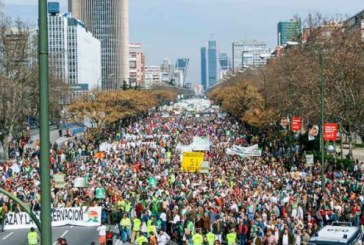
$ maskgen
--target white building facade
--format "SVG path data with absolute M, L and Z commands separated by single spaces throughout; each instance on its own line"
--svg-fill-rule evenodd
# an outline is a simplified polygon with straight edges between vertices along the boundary
M 248 41 L 234 42 L 232 45 L 232 51 L 233 71 L 237 71 L 242 69 L 246 67 L 257 67 L 266 64 L 267 60 L 260 57 L 271 53 L 269 48 L 267 48 L 267 43 L 263 42 L 254 40 L 252 41 Z
M 155 86 L 161 85 L 161 70 L 160 66 L 146 66 L 145 69 L 145 87 L 148 89 L 153 88 L 151 87 Z
M 78 96 L 93 89 L 101 88 L 101 42 L 93 36 L 91 32 L 87 31 L 82 22 L 74 18 L 70 14 L 60 15 L 50 15 L 48 18 L 49 51 L 50 61 L 50 68 L 54 73 L 55 76 L 69 85 L 70 91 L 70 101 L 74 100 Z

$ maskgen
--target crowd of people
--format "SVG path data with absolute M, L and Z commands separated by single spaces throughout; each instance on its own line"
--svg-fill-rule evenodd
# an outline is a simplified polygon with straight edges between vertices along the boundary
M 355 162 L 351 168 L 345 168 L 326 163 L 324 189 L 321 182 L 321 165 L 317 162 L 311 167 L 300 164 L 301 158 L 295 158 L 293 166 L 288 164 L 291 160 L 290 148 L 285 137 L 279 132 L 280 137 L 275 137 L 275 131 L 255 131 L 209 105 L 204 99 L 182 102 L 151 112 L 125 127 L 105 131 L 101 140 L 88 140 L 84 138 L 77 138 L 60 145 L 53 144 L 51 151 L 51 175 L 62 173 L 66 175 L 66 187 L 57 189 L 53 181 L 51 192 L 53 208 L 86 206 L 90 202 L 92 206 L 102 206 L 102 223 L 111 226 L 117 226 L 119 231 L 118 238 L 124 242 L 143 244 L 167 244 L 170 239 L 179 244 L 284 244 L 308 244 L 310 237 L 322 227 L 335 221 L 350 221 L 356 226 L 364 224 L 363 205 L 364 201 L 362 175 L 363 163 Z M 16 144 L 11 149 L 11 159 L 2 164 L 0 187 L 12 193 L 25 202 L 30 204 L 33 211 L 40 211 L 40 190 L 39 147 L 31 148 L 24 144 Z M 204 151 L 204 160 L 210 163 L 208 173 L 181 171 L 181 153 L 177 146 L 191 144 L 195 136 L 208 138 L 211 145 L 209 150 Z M 262 151 L 261 157 L 241 157 L 237 155 L 226 154 L 226 149 L 236 145 L 243 147 L 258 144 Z M 4 212 L 21 212 L 20 206 L 2 196 L 0 202 Z M 87 187 L 75 187 L 75 178 L 86 177 Z M 106 198 L 98 199 L 95 192 L 97 188 L 105 188 Z M 291 147 L 299 152 L 299 145 Z M 282 134 L 287 136 L 290 132 L 286 131 Z

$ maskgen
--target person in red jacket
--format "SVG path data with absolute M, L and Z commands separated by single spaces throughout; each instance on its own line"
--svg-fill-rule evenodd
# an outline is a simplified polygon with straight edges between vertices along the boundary
M 240 245 L 244 245 L 248 243 L 246 241 L 247 239 L 248 227 L 246 223 L 247 222 L 249 222 L 247 216 L 244 216 L 244 220 L 242 219 L 240 219 L 238 227 L 238 236 L 240 243 Z

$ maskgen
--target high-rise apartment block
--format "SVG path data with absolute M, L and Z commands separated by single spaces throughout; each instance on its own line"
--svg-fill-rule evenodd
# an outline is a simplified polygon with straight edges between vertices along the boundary
M 124 81 L 128 83 L 129 77 L 129 34 L 128 11 L 128 0 L 68 0 L 69 11 L 77 18 L 83 21 L 87 29 L 91 31 L 101 42 L 102 85 L 103 89 L 114 89 L 121 88 Z M 113 77 L 113 79 L 108 78 Z
M 50 68 L 55 77 L 63 81 L 69 85 L 70 91 L 70 97 L 67 102 L 71 101 L 79 95 L 88 91 L 94 88 L 100 88 L 101 84 L 101 42 L 93 36 L 92 33 L 87 30 L 82 22 L 71 16 L 71 14 L 60 15 L 56 7 L 50 3 L 48 21 L 48 38 L 49 46 Z
M 277 40 L 278 46 L 282 46 L 286 44 L 290 41 L 296 41 L 300 38 L 301 32 L 301 20 L 298 18 L 294 18 L 289 21 L 281 22 L 278 23 Z
M 145 59 L 144 54 L 142 50 L 142 44 L 140 43 L 130 43 L 129 50 L 129 54 L 130 54 L 129 58 L 130 66 L 130 76 L 129 80 L 130 86 L 134 87 L 135 86 L 144 86 L 145 66 Z
M 266 64 L 266 59 L 261 58 L 270 54 L 270 50 L 265 42 L 262 42 L 254 40 L 252 41 L 248 41 L 234 42 L 232 45 L 232 51 L 233 71 L 237 71 L 242 69 L 246 67 L 255 67 Z
M 161 70 L 160 66 L 146 66 L 145 69 L 145 88 L 149 89 L 153 87 L 153 86 L 157 86 L 161 85 Z

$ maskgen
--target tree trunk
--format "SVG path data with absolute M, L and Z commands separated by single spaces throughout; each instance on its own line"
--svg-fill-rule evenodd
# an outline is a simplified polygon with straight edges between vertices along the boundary
M 353 159 L 353 147 L 352 143 L 353 139 L 352 134 L 353 136 L 352 129 L 353 128 L 349 127 L 349 155 L 350 159 Z

